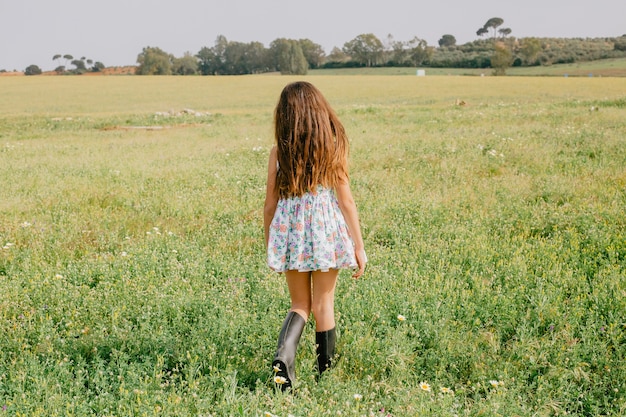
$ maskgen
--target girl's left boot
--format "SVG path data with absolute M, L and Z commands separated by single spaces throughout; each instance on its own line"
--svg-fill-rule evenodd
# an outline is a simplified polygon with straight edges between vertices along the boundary
M 304 318 L 294 311 L 290 311 L 284 321 L 279 335 L 277 350 L 272 365 L 275 375 L 274 379 L 275 383 L 279 385 L 283 392 L 290 388 L 295 380 L 295 359 L 297 347 L 306 322 Z
M 327 331 L 316 332 L 316 345 L 318 369 L 320 376 L 325 371 L 331 367 L 335 353 L 336 337 L 336 328 L 333 328 Z

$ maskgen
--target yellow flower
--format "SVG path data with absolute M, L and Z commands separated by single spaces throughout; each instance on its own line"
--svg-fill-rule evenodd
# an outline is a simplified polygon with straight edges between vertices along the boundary
M 281 370 L 279 366 L 275 365 L 274 364 L 273 369 L 274 373 L 277 373 L 281 371 L 279 370 Z
M 497 387 L 502 384 L 499 381 L 495 380 L 490 380 L 489 382 L 493 388 L 497 388 Z
M 423 391 L 430 392 L 431 390 L 431 388 L 429 384 L 425 382 L 420 382 L 419 386 Z
M 405 321 L 406 319 L 406 317 L 402 315 L 398 315 L 397 318 L 400 321 Z
M 279 376 L 275 376 L 274 378 L 274 382 L 277 384 L 282 385 L 286 383 L 287 383 L 287 379 L 285 377 Z

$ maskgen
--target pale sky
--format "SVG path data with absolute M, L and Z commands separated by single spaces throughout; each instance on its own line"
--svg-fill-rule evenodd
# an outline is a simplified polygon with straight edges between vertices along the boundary
M 0 0 L 0 69 L 23 70 L 33 63 L 45 71 L 53 69 L 60 64 L 51 59 L 56 54 L 71 54 L 76 58 L 85 57 L 109 66 L 135 65 L 137 56 L 145 46 L 158 47 L 178 57 L 188 51 L 195 54 L 203 47 L 213 47 L 217 35 L 224 35 L 228 40 L 243 42 L 259 41 L 267 47 L 276 38 L 309 39 L 319 44 L 329 53 L 335 46 L 340 47 L 360 34 L 373 33 L 384 42 L 390 33 L 396 41 L 407 41 L 415 37 L 426 40 L 430 46 L 437 46 L 442 34 L 452 34 L 460 45 L 477 39 L 476 32 L 489 18 L 500 17 L 515 37 L 615 37 L 626 34 L 626 0 L 526 0 L 522 1 L 496 0 L 307 0 L 92 0 Z

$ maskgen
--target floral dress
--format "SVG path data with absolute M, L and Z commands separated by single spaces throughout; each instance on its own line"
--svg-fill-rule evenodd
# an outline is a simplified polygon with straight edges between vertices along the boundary
M 333 190 L 318 185 L 316 193 L 308 192 L 300 197 L 283 198 L 278 201 L 277 208 L 270 226 L 267 256 L 269 267 L 277 272 L 284 272 L 288 270 L 307 271 L 327 271 L 331 269 L 352 269 L 357 267 L 353 242 L 351 238 L 344 218 Z

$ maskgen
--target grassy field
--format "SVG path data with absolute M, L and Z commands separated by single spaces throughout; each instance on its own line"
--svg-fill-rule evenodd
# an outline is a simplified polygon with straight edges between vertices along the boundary
M 558 64 L 546 66 L 526 67 L 514 67 L 507 69 L 506 74 L 513 76 L 555 76 L 562 77 L 566 76 L 579 77 L 626 77 L 626 57 L 617 59 L 608 59 L 570 64 Z M 385 68 L 357 68 L 313 70 L 309 72 L 313 75 L 416 75 L 416 68 L 387 67 Z M 493 72 L 490 68 L 482 69 L 460 68 L 425 68 L 426 75 L 439 75 L 490 76 Z
M 557 416 L 622 416 L 626 408 L 626 78 L 309 76 L 336 108 L 352 141 L 351 174 L 370 262 L 365 278 L 355 282 L 344 271 L 337 290 L 338 359 L 336 367 L 316 382 L 313 322 L 306 325 L 298 355 L 296 393 L 285 395 L 272 389 L 270 368 L 280 325 L 289 305 L 283 277 L 270 272 L 264 262 L 262 215 L 267 158 L 272 142 L 272 111 L 282 87 L 294 78 L 267 75 L 239 77 L 0 77 L 0 416 Z

